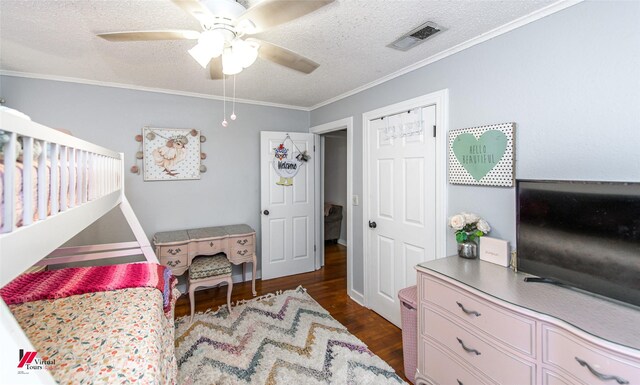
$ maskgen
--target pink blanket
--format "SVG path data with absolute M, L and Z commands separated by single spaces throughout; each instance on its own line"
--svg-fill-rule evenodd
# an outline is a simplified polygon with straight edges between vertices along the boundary
M 0 295 L 7 304 L 15 304 L 46 299 L 53 299 L 88 293 L 142 287 L 156 288 L 163 294 L 164 310 L 167 315 L 171 310 L 171 295 L 176 279 L 167 267 L 153 263 L 134 263 L 118 265 L 72 268 L 24 274 L 18 277 L 4 287 L 0 289 Z

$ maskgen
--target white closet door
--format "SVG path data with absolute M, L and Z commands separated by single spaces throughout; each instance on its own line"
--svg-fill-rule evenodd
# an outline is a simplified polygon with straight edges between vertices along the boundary
M 368 289 L 369 307 L 396 325 L 400 326 L 400 306 L 397 295 L 399 290 L 416 283 L 415 265 L 435 257 L 435 139 L 432 134 L 435 123 L 435 105 L 369 122 L 368 143 L 369 154 L 368 161 L 368 189 L 369 193 L 368 206 L 369 220 L 368 243 L 368 269 L 369 279 Z M 400 125 L 402 121 L 407 122 L 419 120 L 423 120 L 422 134 L 393 137 L 387 127 Z

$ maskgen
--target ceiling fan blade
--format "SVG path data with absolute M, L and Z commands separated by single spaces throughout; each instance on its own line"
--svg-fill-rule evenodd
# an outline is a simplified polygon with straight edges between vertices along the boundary
M 260 45 L 258 52 L 259 57 L 303 73 L 308 74 L 312 72 L 319 67 L 319 64 L 305 57 L 294 52 L 271 43 L 252 38 L 247 40 L 253 40 L 259 43 Z
M 152 31 L 129 31 L 106 33 L 96 34 L 102 38 L 111 41 L 119 42 L 124 41 L 139 41 L 162 40 L 187 40 L 198 39 L 200 32 L 189 30 L 156 30 Z
M 250 32 L 253 34 L 258 33 L 275 26 L 282 24 L 300 17 L 312 12 L 334 1 L 335 0 L 264 0 L 247 10 L 243 15 L 239 17 L 239 21 L 245 20 L 249 20 L 255 25 L 255 29 Z
M 174 4 L 175 4 L 181 8 L 186 12 L 196 19 L 202 24 L 208 24 L 214 18 L 210 11 L 197 0 L 172 0 Z
M 223 78 L 222 65 L 222 61 L 220 56 L 216 58 L 213 58 L 210 62 L 210 75 L 211 79 L 216 80 L 218 80 Z

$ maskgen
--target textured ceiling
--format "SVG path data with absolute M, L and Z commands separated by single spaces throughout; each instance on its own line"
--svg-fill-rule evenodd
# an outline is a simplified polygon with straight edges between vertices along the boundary
M 320 67 L 313 74 L 305 75 L 260 59 L 236 77 L 237 98 L 302 107 L 311 107 L 381 78 L 551 4 L 554 1 L 499 1 L 337 0 L 320 10 L 262 33 L 257 37 L 297 52 L 319 63 Z M 200 29 L 199 23 L 169 0 L 62 0 L 1 0 L 0 5 L 0 69 L 30 74 L 80 79 L 211 95 L 222 95 L 222 80 L 208 80 L 208 71 L 201 68 L 186 51 L 196 43 L 191 41 L 109 42 L 96 37 L 95 33 L 132 30 L 175 29 Z M 385 46 L 425 21 L 432 21 L 448 29 L 405 53 Z

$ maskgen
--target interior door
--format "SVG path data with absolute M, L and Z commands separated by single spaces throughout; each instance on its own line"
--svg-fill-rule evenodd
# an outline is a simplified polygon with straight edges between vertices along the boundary
M 313 134 L 307 133 L 261 132 L 261 202 L 262 218 L 261 222 L 262 236 L 262 280 L 313 271 L 315 266 L 314 243 L 315 233 L 314 200 L 315 190 L 314 183 L 315 159 Z M 298 154 L 305 151 L 311 156 L 306 162 L 299 162 L 296 175 L 292 178 L 282 178 L 273 166 L 284 160 L 295 161 Z M 283 147 L 276 156 L 276 150 L 282 143 Z M 287 167 L 291 167 L 291 161 Z
M 368 143 L 368 189 L 369 193 L 368 206 L 369 222 L 368 237 L 368 307 L 400 327 L 400 305 L 397 296 L 399 289 L 416 284 L 415 265 L 435 257 L 435 140 L 432 133 L 435 122 L 435 104 L 369 122 Z M 421 132 L 417 133 L 415 122 L 423 124 Z

